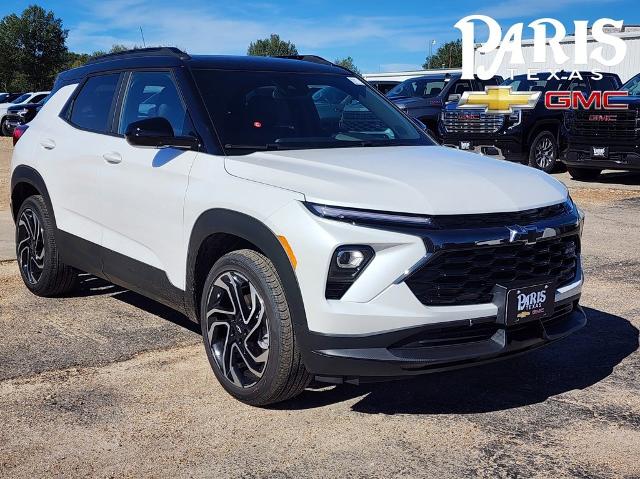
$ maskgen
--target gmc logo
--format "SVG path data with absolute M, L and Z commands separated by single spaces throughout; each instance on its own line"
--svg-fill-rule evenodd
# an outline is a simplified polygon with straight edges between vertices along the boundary
M 617 117 L 615 116 L 617 115 L 600 115 L 594 114 L 589 116 L 589 121 L 606 122 L 615 122 Z
M 545 93 L 545 107 L 551 110 L 584 109 L 614 109 L 619 110 L 624 109 L 628 109 L 628 104 L 620 102 L 611 102 L 612 98 L 620 98 L 629 96 L 627 91 L 593 91 L 589 93 L 585 93 L 580 91 L 549 91 Z

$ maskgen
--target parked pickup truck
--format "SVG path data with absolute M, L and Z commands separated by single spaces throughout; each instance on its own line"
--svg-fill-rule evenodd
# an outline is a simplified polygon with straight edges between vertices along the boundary
M 628 110 L 616 111 L 593 110 L 571 111 L 565 113 L 563 127 L 568 139 L 563 160 L 573 178 L 581 180 L 592 180 L 597 178 L 604 169 L 640 170 L 640 73 L 621 87 L 621 90 L 627 90 L 630 96 L 624 100 L 629 106 Z
M 496 85 L 502 82 L 502 77 L 496 76 L 488 80 L 473 79 L 475 80 L 462 79 L 460 73 L 430 74 L 406 80 L 393 88 L 387 93 L 387 97 L 409 116 L 420 120 L 428 129 L 432 133 L 438 136 L 437 124 L 443 107 L 447 102 L 458 101 L 465 91 L 483 91 L 485 86 Z
M 533 110 L 518 110 L 511 114 L 486 114 L 482 110 L 459 108 L 457 103 L 448 104 L 442 113 L 439 125 L 439 135 L 444 145 L 508 160 L 524 163 L 550 173 L 557 163 L 560 151 L 566 143 L 560 127 L 563 120 L 563 111 L 554 111 L 546 109 L 543 99 L 544 92 L 576 90 L 588 92 L 594 90 L 617 90 L 621 84 L 619 77 L 611 73 L 602 73 L 602 78 L 598 79 L 590 72 L 580 72 L 581 78 L 567 79 L 567 75 L 560 72 L 556 76 L 561 79 L 554 78 L 548 73 L 538 73 L 535 79 L 528 79 L 526 75 L 519 75 L 504 81 L 502 85 L 511 86 L 513 91 L 539 91 L 543 94 Z

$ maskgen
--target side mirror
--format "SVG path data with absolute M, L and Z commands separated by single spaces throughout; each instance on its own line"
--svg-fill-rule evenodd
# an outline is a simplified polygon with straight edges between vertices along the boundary
M 173 148 L 194 150 L 198 148 L 200 144 L 197 138 L 190 136 L 175 136 L 173 129 L 170 123 L 167 119 L 160 117 L 153 117 L 134 122 L 128 125 L 125 132 L 125 137 L 128 143 L 134 146 L 153 148 L 173 147 Z
M 428 131 L 428 128 L 426 124 L 425 124 L 420 120 L 416 118 L 411 118 L 411 119 L 415 125 L 419 127 L 420 129 L 424 131 Z
M 447 101 L 450 102 L 457 102 L 461 99 L 461 95 L 459 94 L 450 94 L 448 97 Z

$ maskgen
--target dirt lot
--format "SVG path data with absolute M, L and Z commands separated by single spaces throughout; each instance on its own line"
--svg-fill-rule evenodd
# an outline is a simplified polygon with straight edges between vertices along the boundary
M 83 293 L 73 298 L 46 300 L 31 296 L 21 284 L 14 260 L 0 263 L 0 477 L 67 476 L 128 477 L 153 476 L 180 477 L 379 477 L 408 476 L 559 477 L 640 477 L 640 395 L 638 337 L 640 313 L 640 176 L 611 174 L 596 186 L 570 182 L 574 198 L 588 213 L 584 239 L 586 282 L 583 299 L 589 318 L 588 327 L 563 342 L 507 362 L 388 384 L 311 388 L 298 399 L 271 409 L 254 409 L 232 400 L 217 384 L 207 364 L 198 331 L 181 316 L 139 296 L 88 278 Z M 7 156 L 0 145 L 0 191 L 6 191 Z

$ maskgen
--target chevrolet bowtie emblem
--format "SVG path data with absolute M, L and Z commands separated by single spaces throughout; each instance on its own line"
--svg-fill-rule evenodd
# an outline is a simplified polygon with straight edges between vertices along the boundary
M 458 108 L 477 108 L 484 107 L 486 113 L 508 114 L 513 113 L 514 109 L 534 109 L 541 94 L 539 91 L 531 92 L 526 92 L 512 91 L 510 86 L 486 86 L 484 92 L 476 92 L 470 91 L 464 92 L 458 104 Z

